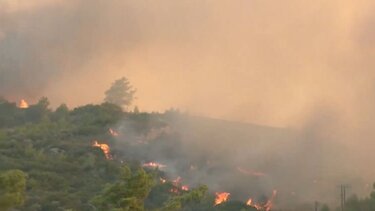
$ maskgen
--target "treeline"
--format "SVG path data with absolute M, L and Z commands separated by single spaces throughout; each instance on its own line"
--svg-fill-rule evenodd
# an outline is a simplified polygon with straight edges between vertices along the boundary
M 99 105 L 87 105 L 70 110 L 65 104 L 54 110 L 50 109 L 48 99 L 43 97 L 39 102 L 26 108 L 20 108 L 15 104 L 2 99 L 0 103 L 0 169 L 1 173 L 0 210 L 5 210 L 9 209 L 31 211 L 72 210 L 87 211 L 98 210 L 256 210 L 242 202 L 231 201 L 214 207 L 215 194 L 210 192 L 204 184 L 184 190 L 181 185 L 167 178 L 164 172 L 156 168 L 144 168 L 136 158 L 121 156 L 122 152 L 112 148 L 113 160 L 107 160 L 100 148 L 92 146 L 94 140 L 98 140 L 110 146 L 115 146 L 118 141 L 108 130 L 114 128 L 120 121 L 127 120 L 127 132 L 132 131 L 133 135 L 141 136 L 156 128 L 161 128 L 165 127 L 169 118 L 179 114 L 175 111 L 170 111 L 163 113 L 155 113 L 125 112 L 117 105 L 106 103 Z
M 142 165 L 143 160 L 148 160 L 149 152 L 154 148 L 159 149 L 168 146 L 174 146 L 173 150 L 165 149 L 164 154 L 169 157 L 180 156 L 178 149 L 179 139 L 178 135 L 164 130 L 172 119 L 183 116 L 178 111 L 172 110 L 162 113 L 147 113 L 141 112 L 137 109 L 131 112 L 125 111 L 119 106 L 111 103 L 105 103 L 98 105 L 87 105 L 75 108 L 71 110 L 64 104 L 55 109 L 51 109 L 47 98 L 42 98 L 36 104 L 30 105 L 26 108 L 19 108 L 16 103 L 11 103 L 4 99 L 0 99 L 0 210 L 51 211 L 74 211 L 114 210 L 118 211 L 131 210 L 153 210 L 157 211 L 176 210 L 206 211 L 215 210 L 267 210 L 247 205 L 244 201 L 229 200 L 215 205 L 215 193 L 211 192 L 207 186 L 202 184 L 187 188 L 173 178 L 169 178 L 161 168 L 147 168 Z M 345 211 L 375 211 L 375 191 L 369 197 L 361 199 L 355 196 L 349 198 L 345 206 Z M 99 147 L 93 147 L 94 141 L 109 145 L 112 159 L 108 159 Z M 329 211 L 328 206 L 319 207 L 319 211 Z M 127 126 L 118 128 L 118 124 Z M 340 208 L 331 208 L 331 210 L 340 210 Z M 155 131 L 160 131 L 155 135 Z

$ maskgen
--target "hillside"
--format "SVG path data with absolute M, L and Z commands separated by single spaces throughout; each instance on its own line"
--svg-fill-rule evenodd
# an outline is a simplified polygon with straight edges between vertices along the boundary
M 334 182 L 338 175 L 330 170 L 335 164 L 332 154 L 333 150 L 341 147 L 328 141 L 318 141 L 305 133 L 291 130 L 186 115 L 173 110 L 162 113 L 153 113 L 125 112 L 113 104 L 87 105 L 75 108 L 71 110 L 63 104 L 55 110 L 49 109 L 48 100 L 44 97 L 37 104 L 22 108 L 5 100 L 0 103 L 0 170 L 0 179 L 10 175 L 9 170 L 19 169 L 25 174 L 26 186 L 25 193 L 18 194 L 14 204 L 15 210 L 36 211 L 65 210 L 247 210 L 275 210 L 279 207 L 289 210 L 301 210 L 292 208 L 308 202 L 312 198 L 327 202 L 335 193 Z M 0 207 L 6 205 L 5 201 L 9 201 L 9 195 L 3 191 L 0 195 Z M 360 184 L 360 180 L 352 183 Z
M 56 210 L 116 210 L 122 206 L 121 210 L 167 210 L 184 208 L 184 210 L 223 210 L 227 205 L 214 206 L 215 195 L 212 191 L 208 191 L 203 182 L 187 184 L 189 180 L 180 175 L 181 179 L 176 179 L 175 175 L 167 173 L 163 167 L 158 168 L 148 163 L 162 157 L 179 163 L 178 158 L 184 151 L 182 147 L 182 140 L 178 132 L 173 130 L 170 124 L 174 120 L 183 116 L 177 112 L 155 113 L 150 114 L 146 113 L 123 112 L 120 108 L 112 104 L 88 105 L 69 110 L 64 104 L 53 111 L 48 108 L 48 100 L 44 97 L 37 104 L 22 108 L 5 100 L 0 103 L 0 156 L 1 162 L 0 171 L 4 173 L 15 168 L 26 174 L 26 191 L 21 204 L 16 210 L 41 210 L 45 211 Z M 239 201 L 228 205 L 232 207 L 242 207 L 248 210 L 255 209 Z M 9 199 L 4 191 L 0 196 L 0 206 L 7 207 L 1 201 Z M 190 171 L 181 165 L 179 174 Z M 118 205 L 118 200 L 126 200 Z M 186 165 L 191 162 L 184 160 Z M 171 167 L 168 162 L 167 169 Z

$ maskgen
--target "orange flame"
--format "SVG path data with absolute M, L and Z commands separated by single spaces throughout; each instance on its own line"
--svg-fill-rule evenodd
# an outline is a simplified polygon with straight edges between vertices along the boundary
M 249 206 L 250 206 L 256 209 L 257 210 L 261 210 L 262 208 L 262 206 L 261 205 L 256 203 L 257 204 L 253 204 L 253 202 L 252 198 L 249 198 L 249 199 L 246 204 Z
M 249 198 L 249 199 L 246 204 L 249 206 L 253 207 L 257 210 L 271 211 L 271 210 L 273 206 L 273 201 L 276 196 L 277 192 L 277 190 L 273 190 L 273 193 L 271 198 L 267 200 L 268 201 L 264 204 L 263 205 L 258 203 L 253 204 L 253 202 L 252 198 Z
M 96 147 L 97 147 L 101 149 L 105 155 L 106 159 L 111 160 L 112 160 L 112 157 L 110 153 L 110 147 L 106 144 L 99 144 L 98 141 L 94 141 L 94 144 L 91 146 Z
M 226 192 L 216 192 L 215 206 L 225 202 L 227 201 L 230 195 L 230 193 Z
M 150 163 L 145 163 L 142 165 L 143 167 L 156 168 L 164 168 L 167 166 L 156 162 L 148 162 Z
M 170 190 L 171 193 L 179 194 L 181 190 L 184 191 L 189 191 L 190 189 L 188 185 L 181 185 L 182 178 L 181 177 L 177 177 L 177 178 L 171 181 L 171 182 L 173 186 Z
M 23 99 L 21 99 L 19 103 L 18 107 L 24 109 L 29 108 L 29 104 Z
M 108 131 L 112 136 L 116 137 L 119 136 L 119 133 L 111 128 L 110 127 Z

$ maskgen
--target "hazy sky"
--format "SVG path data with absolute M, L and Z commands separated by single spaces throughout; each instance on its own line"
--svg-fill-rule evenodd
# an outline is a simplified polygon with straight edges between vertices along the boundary
M 77 0 L 73 1 L 65 0 L 0 0 L 0 93 L 13 101 L 23 97 L 33 101 L 44 95 L 55 105 L 65 102 L 72 106 L 89 103 L 99 103 L 103 98 L 104 92 L 115 79 L 126 76 L 138 90 L 136 104 L 143 110 L 162 110 L 172 107 L 177 107 L 194 113 L 213 117 L 278 126 L 296 126 L 322 111 L 358 126 L 371 122 L 374 105 L 375 49 L 375 2 L 371 0 L 350 1 L 346 0 L 272 0 L 237 0 L 233 1 L 203 0 Z

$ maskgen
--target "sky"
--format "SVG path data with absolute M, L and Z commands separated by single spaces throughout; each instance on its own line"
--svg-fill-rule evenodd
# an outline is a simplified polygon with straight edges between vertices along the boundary
M 33 102 L 46 95 L 54 106 L 66 102 L 70 107 L 90 103 L 99 103 L 103 100 L 105 91 L 113 81 L 123 76 L 127 77 L 138 91 L 135 104 L 145 111 L 161 111 L 173 107 L 198 115 L 282 127 L 296 127 L 307 124 L 318 114 L 327 113 L 359 127 L 371 121 L 374 104 L 374 46 L 375 2 L 368 0 L 351 1 L 347 0 L 309 0 L 305 1 L 293 0 L 278 1 L 250 0 L 221 1 L 213 0 L 165 0 L 161 1 L 141 0 L 115 0 L 111 1 L 97 0 L 35 0 L 31 1 L 13 0 L 0 0 L 0 95 L 17 102 L 21 97 Z

